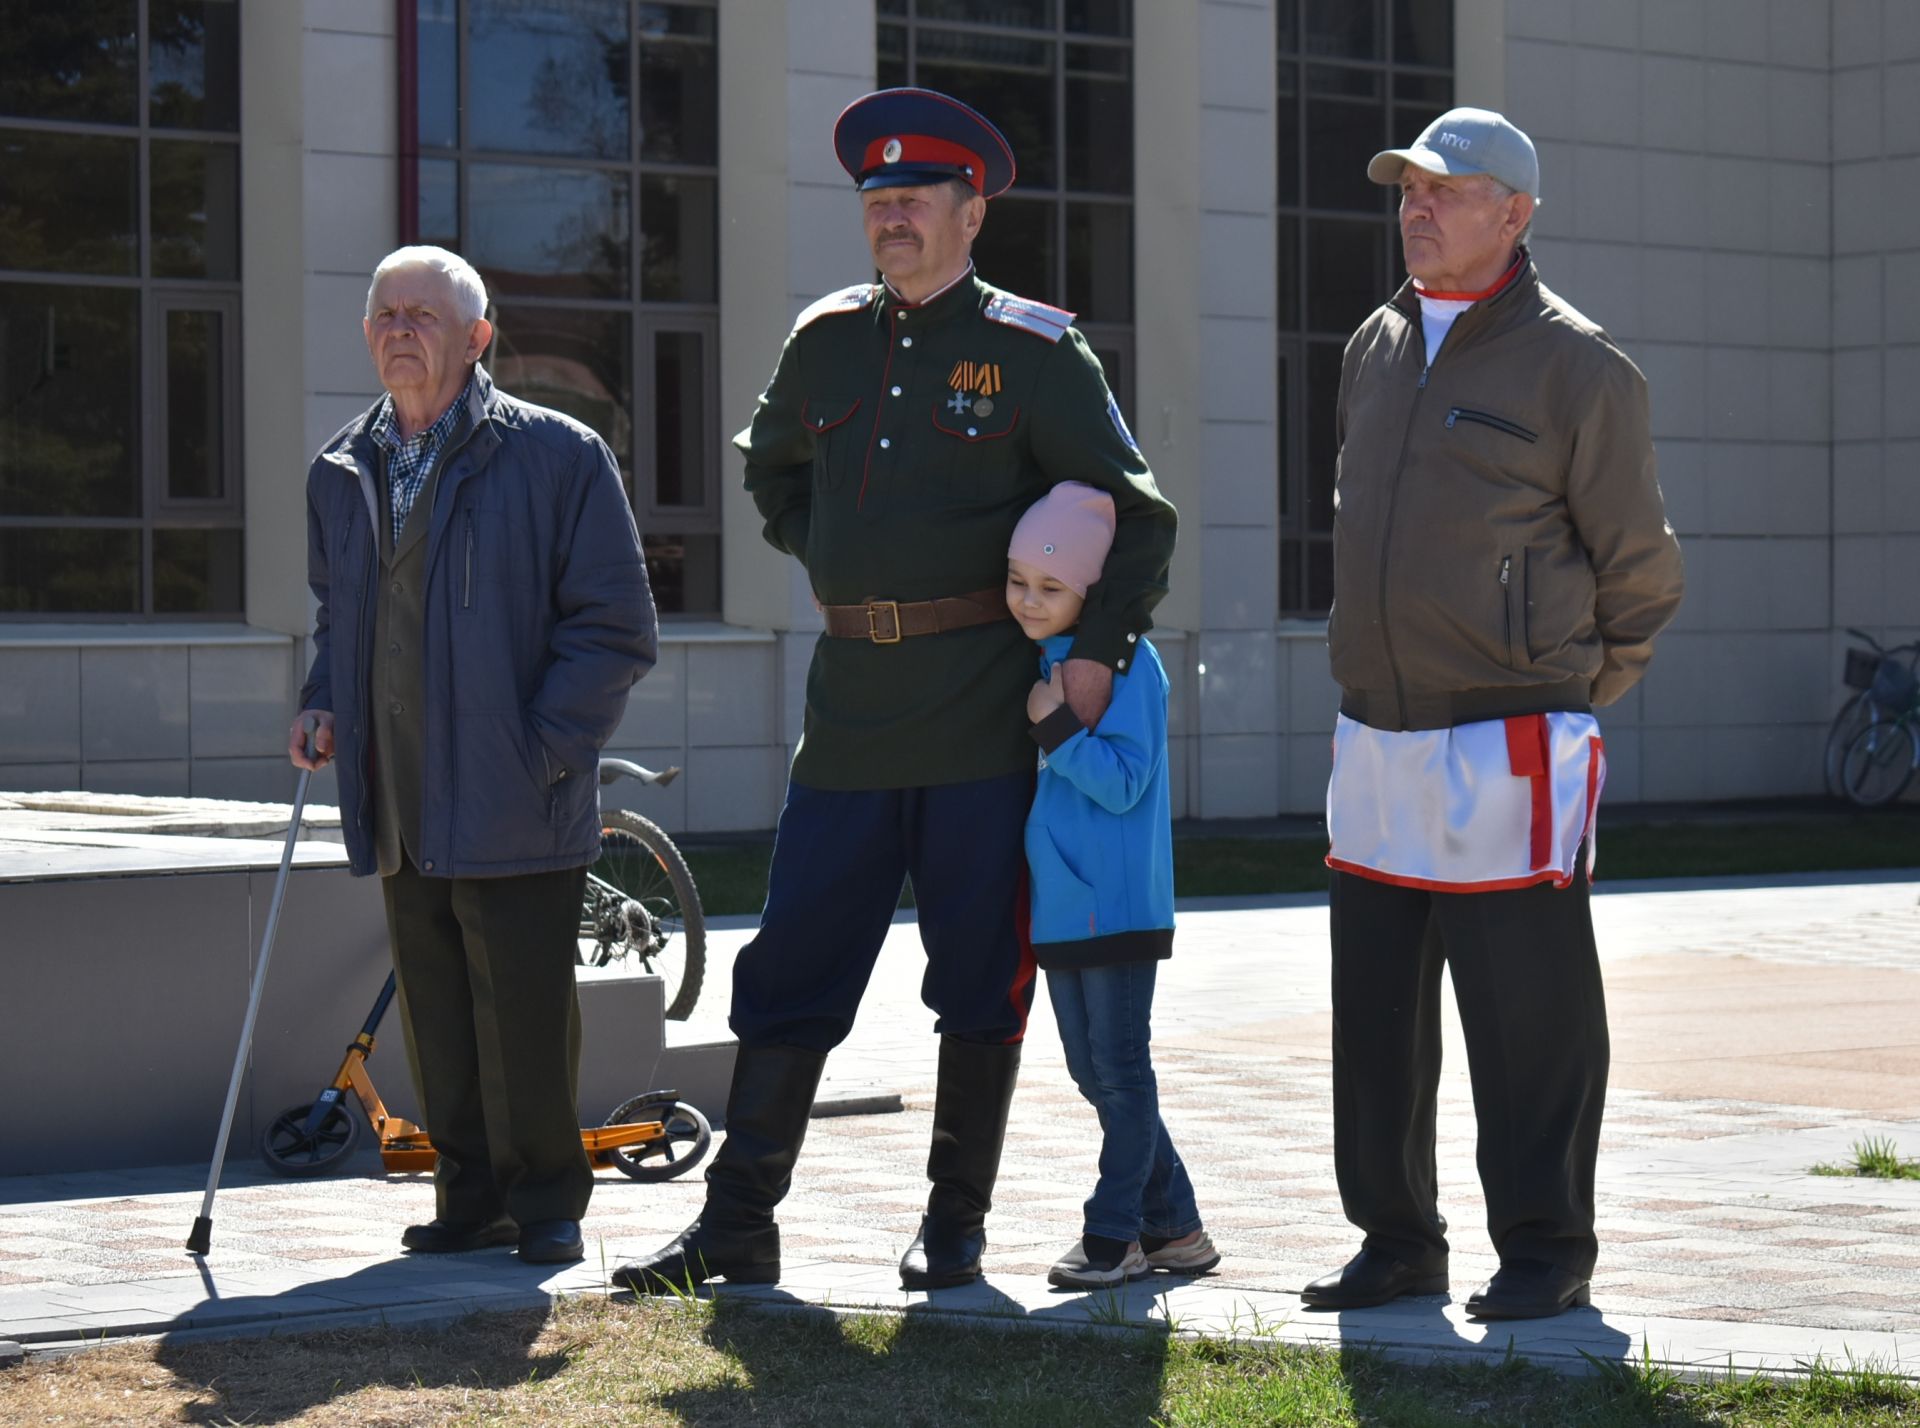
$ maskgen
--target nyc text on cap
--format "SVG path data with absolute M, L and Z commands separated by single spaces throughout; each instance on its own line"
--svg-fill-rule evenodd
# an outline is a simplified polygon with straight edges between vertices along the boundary
M 1016 170 L 1013 152 L 1001 132 L 978 112 L 950 96 L 919 88 L 897 88 L 869 93 L 848 106 L 835 122 L 834 143 L 838 160 L 861 189 L 925 185 L 961 178 L 987 199 L 997 196 L 1013 182 Z
M 1384 151 L 1374 156 L 1367 167 L 1368 178 L 1382 185 L 1398 184 L 1404 165 L 1411 163 L 1433 174 L 1456 175 L 1487 174 L 1514 190 L 1539 200 L 1539 166 L 1535 148 L 1528 136 L 1497 112 L 1463 106 L 1446 112 L 1430 124 L 1409 148 Z

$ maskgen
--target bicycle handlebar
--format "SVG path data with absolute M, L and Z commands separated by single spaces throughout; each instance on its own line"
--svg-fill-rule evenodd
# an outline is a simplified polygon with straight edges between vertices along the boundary
M 678 777 L 681 771 L 678 766 L 672 766 L 657 772 L 627 760 L 603 757 L 599 762 L 598 777 L 600 785 L 608 785 L 622 777 L 630 777 L 642 782 L 664 787 Z

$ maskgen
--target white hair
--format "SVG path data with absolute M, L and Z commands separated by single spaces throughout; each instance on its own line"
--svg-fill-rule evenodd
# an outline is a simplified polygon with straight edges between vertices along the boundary
M 488 303 L 488 295 L 483 281 L 477 271 L 461 256 L 441 247 L 429 245 L 413 245 L 397 249 L 382 259 L 373 272 L 366 300 L 366 317 L 370 319 L 374 309 L 375 295 L 382 278 L 394 271 L 411 268 L 429 268 L 448 277 L 455 296 L 457 314 L 462 322 L 471 323 L 484 316 Z

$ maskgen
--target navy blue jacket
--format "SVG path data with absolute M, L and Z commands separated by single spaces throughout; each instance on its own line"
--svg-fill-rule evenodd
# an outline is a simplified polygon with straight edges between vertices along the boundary
M 1096 728 L 1088 731 L 1065 705 L 1031 730 L 1044 755 L 1025 835 L 1031 882 L 1031 939 L 1036 960 L 1042 968 L 1081 968 L 1170 957 L 1174 910 L 1167 734 L 1168 679 L 1150 641 L 1139 638 L 1129 668 L 1114 676 L 1111 703 Z M 1040 678 L 1068 657 L 1073 635 L 1063 633 L 1041 642 Z
M 422 873 L 447 877 L 499 876 L 583 866 L 597 858 L 600 838 L 596 769 L 599 750 L 620 722 L 631 686 L 657 659 L 657 623 L 636 525 L 612 453 L 592 431 L 572 418 L 501 394 L 481 368 L 471 389 L 468 434 L 445 452 L 428 536 L 422 659 L 425 665 L 424 783 L 418 857 Z M 309 582 L 318 603 L 314 658 L 300 707 L 332 711 L 342 826 L 350 867 L 357 876 L 376 871 L 369 775 L 369 695 L 379 561 L 376 520 L 384 518 L 377 450 L 369 431 L 378 403 L 326 442 L 307 475 Z

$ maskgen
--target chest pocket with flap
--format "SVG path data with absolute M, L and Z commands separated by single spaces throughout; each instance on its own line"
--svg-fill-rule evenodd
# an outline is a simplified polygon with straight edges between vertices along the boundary
M 846 482 L 850 471 L 856 471 L 864 453 L 864 443 L 859 439 L 865 425 L 851 421 L 861 405 L 860 397 L 808 397 L 801 408 L 801 421 L 815 436 L 814 472 L 816 485 L 825 490 L 835 489 Z

